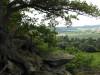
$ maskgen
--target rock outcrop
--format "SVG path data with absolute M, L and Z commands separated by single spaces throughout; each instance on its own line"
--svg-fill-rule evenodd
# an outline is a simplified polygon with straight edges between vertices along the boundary
M 59 56 L 61 54 L 57 55 L 52 55 L 51 53 L 50 57 L 48 54 L 48 57 L 43 60 L 43 67 L 42 65 L 41 70 L 46 71 L 48 71 L 46 72 L 51 74 L 45 74 L 48 75 L 71 75 L 67 70 L 66 72 L 65 64 L 69 62 L 73 57 L 72 55 L 66 54 Z
M 1 55 L 0 57 L 0 75 L 71 75 L 67 70 L 66 72 L 65 65 L 65 64 L 69 62 L 73 57 L 73 55 L 70 55 L 66 53 L 60 52 L 62 53 L 58 52 L 60 53 L 56 52 L 59 54 L 53 53 L 52 52 L 45 55 L 41 55 L 41 53 L 37 50 L 39 49 L 35 48 L 34 43 L 33 45 L 30 41 L 29 43 L 29 39 L 27 42 L 27 39 L 23 40 L 17 39 L 11 39 L 6 41 L 8 41 L 8 44 L 4 45 L 6 51 L 7 51 L 6 53 L 6 57 L 4 54 L 3 58 Z M 6 61 L 2 61 L 2 57 L 4 60 Z M 4 63 L 6 64 L 3 64 L 3 67 L 1 64 Z M 26 44 L 28 44 L 27 46 L 26 48 Z M 8 52 L 10 53 L 7 53 Z

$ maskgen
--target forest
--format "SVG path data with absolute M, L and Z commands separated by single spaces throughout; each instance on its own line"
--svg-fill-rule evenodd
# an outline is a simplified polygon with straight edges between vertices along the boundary
M 92 4 L 88 4 L 86 1 L 74 0 L 0 0 L 0 75 L 100 75 L 100 63 L 99 58 L 97 59 L 99 56 L 100 49 L 99 48 L 99 43 L 100 39 L 91 39 L 93 38 L 83 39 L 73 38 L 71 39 L 70 40 L 68 36 L 62 37 L 57 37 L 58 32 L 56 32 L 55 28 L 59 23 L 60 22 L 55 19 L 60 17 L 61 18 L 65 21 L 65 25 L 68 27 L 73 24 L 72 23 L 72 19 L 74 19 L 78 20 L 78 15 L 83 15 L 90 16 L 95 18 L 100 17 L 100 11 L 98 7 Z M 36 19 L 35 15 L 40 15 L 44 15 L 40 22 L 39 24 L 38 22 L 40 18 L 39 16 Z M 26 15 L 26 12 L 33 14 L 33 18 L 28 15 Z M 69 13 L 71 12 L 75 12 L 77 14 L 76 15 Z M 38 14 L 35 14 L 35 12 L 38 12 Z M 47 24 L 44 22 L 48 22 Z

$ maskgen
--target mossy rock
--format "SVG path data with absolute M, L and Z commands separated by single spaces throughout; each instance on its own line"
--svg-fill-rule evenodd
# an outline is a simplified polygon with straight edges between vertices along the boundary
M 57 52 L 53 52 L 48 54 L 48 56 L 44 57 L 44 61 L 45 63 L 50 65 L 53 66 L 60 66 L 64 65 L 74 58 L 74 56 L 67 53 L 65 53 L 61 51 Z
M 35 71 L 34 73 L 33 71 L 31 75 L 58 75 L 54 73 L 53 72 L 43 71 L 42 71 Z

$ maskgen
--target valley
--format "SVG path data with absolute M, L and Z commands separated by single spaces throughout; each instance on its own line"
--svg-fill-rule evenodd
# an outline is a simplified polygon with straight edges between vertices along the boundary
M 74 38 L 72 37 L 77 38 L 81 38 L 79 39 L 86 38 L 94 38 L 95 39 L 100 38 L 100 25 L 96 25 L 94 26 L 81 26 L 66 28 L 68 27 L 57 27 L 56 30 L 58 33 L 57 37 L 58 36 L 66 36 L 66 35 L 70 37 L 70 38 Z

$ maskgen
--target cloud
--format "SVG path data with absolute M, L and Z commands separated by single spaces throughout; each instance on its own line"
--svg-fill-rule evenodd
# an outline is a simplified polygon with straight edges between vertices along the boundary
M 90 25 L 95 25 L 100 24 L 100 19 L 92 18 L 94 17 L 82 16 L 82 15 L 77 17 L 79 17 L 79 20 L 73 20 L 73 22 L 72 26 L 77 26 Z M 91 3 L 95 5 L 97 5 L 98 8 L 100 8 L 100 0 L 85 0 L 86 1 L 88 2 L 86 3 Z M 84 0 L 80 0 L 83 1 L 84 1 Z

